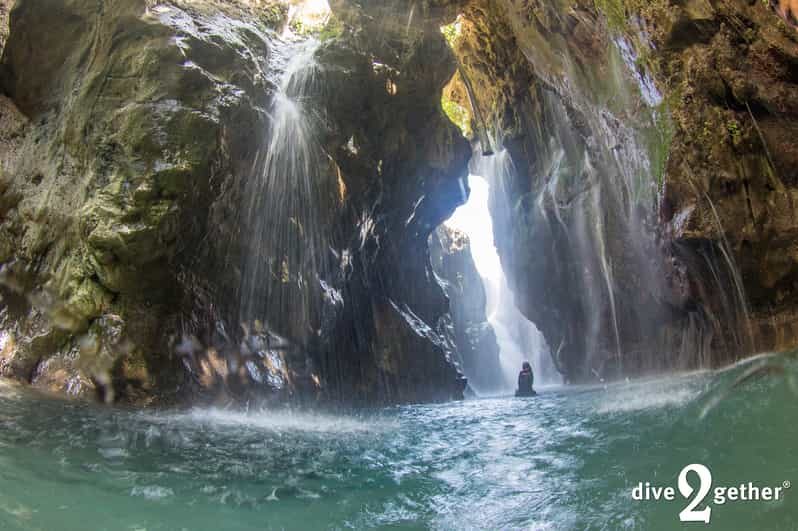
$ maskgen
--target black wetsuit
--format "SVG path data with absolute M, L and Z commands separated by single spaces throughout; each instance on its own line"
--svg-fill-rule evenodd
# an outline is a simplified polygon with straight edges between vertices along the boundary
M 516 396 L 532 396 L 537 395 L 533 388 L 534 378 L 534 374 L 530 371 L 520 371 L 518 378 L 518 388 L 516 392 Z

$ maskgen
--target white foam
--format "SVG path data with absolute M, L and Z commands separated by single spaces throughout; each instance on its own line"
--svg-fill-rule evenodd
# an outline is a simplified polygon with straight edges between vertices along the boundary
M 140 486 L 134 487 L 131 491 L 131 496 L 143 497 L 150 500 L 158 500 L 173 496 L 174 492 L 172 489 L 156 485 L 149 486 Z
M 625 412 L 660 408 L 668 406 L 681 406 L 698 397 L 701 392 L 701 387 L 696 385 L 687 378 L 691 375 L 685 375 L 650 381 L 641 381 L 624 384 L 615 384 L 606 386 L 606 395 L 595 408 L 598 413 Z
M 128 457 L 129 453 L 125 449 L 121 448 L 101 448 L 97 450 L 101 455 L 107 459 L 116 459 Z
M 650 393 L 634 396 L 617 396 L 610 400 L 605 401 L 600 404 L 596 410 L 600 413 L 633 411 L 654 408 L 659 408 L 671 405 L 681 405 L 685 404 L 696 397 L 698 393 L 695 390 L 685 389 L 663 392 Z
M 163 421 L 228 427 L 238 427 L 279 432 L 288 431 L 324 433 L 358 433 L 379 432 L 389 428 L 392 424 L 386 421 L 377 419 L 363 420 L 352 417 L 317 414 L 312 413 L 262 410 L 257 412 L 246 412 L 213 408 L 206 409 L 196 408 L 184 413 L 154 416 L 152 420 L 156 422 Z

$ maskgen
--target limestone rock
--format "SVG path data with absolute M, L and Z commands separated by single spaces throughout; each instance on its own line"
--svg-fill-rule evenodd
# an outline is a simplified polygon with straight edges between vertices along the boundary
M 484 393 L 500 391 L 504 384 L 499 357 L 499 349 L 493 328 L 487 320 L 486 309 L 487 303 L 484 285 L 474 263 L 467 234 L 442 224 L 430 237 L 430 247 L 433 266 L 436 272 L 445 282 L 445 290 L 448 297 L 454 335 L 460 365 L 472 388 Z
M 781 22 L 768 3 L 674 3 L 666 0 L 644 3 L 631 1 L 573 2 L 542 1 L 470 2 L 462 12 L 462 34 L 454 46 L 490 130 L 511 156 L 515 167 L 492 204 L 497 245 L 521 310 L 542 330 L 561 369 L 573 380 L 668 368 L 720 365 L 758 350 L 791 348 L 796 342 L 795 309 L 788 301 L 793 290 L 795 225 L 793 217 L 795 153 L 787 139 L 794 137 L 796 32 Z
M 381 36 L 364 37 L 356 19 L 329 32 L 317 55 L 326 79 L 311 103 L 326 119 L 319 133 L 323 151 L 319 177 L 336 185 L 315 204 L 329 234 L 327 268 L 308 281 L 286 273 L 277 277 L 289 294 L 309 301 L 307 326 L 298 332 L 291 314 L 242 323 L 239 303 L 248 238 L 242 210 L 249 180 L 257 178 L 258 155 L 266 144 L 277 74 L 270 70 L 285 12 L 269 2 L 115 0 L 111 2 L 19 0 L 12 12 L 0 73 L 4 97 L 0 98 L 0 251 L 4 304 L 0 313 L 1 373 L 68 394 L 87 394 L 93 389 L 106 400 L 148 401 L 203 397 L 218 401 L 261 399 L 361 403 L 442 400 L 461 397 L 464 384 L 454 362 L 454 346 L 445 327 L 448 303 L 430 265 L 427 236 L 459 203 L 458 181 L 466 173 L 468 145 L 440 111 L 440 91 L 454 70 L 453 58 L 434 24 L 411 39 L 397 37 L 387 49 Z

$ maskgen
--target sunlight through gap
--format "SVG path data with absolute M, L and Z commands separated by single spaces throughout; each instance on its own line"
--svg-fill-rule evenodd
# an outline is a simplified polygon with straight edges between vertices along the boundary
M 508 386 L 512 387 L 522 363 L 527 360 L 532 363 L 538 383 L 560 383 L 561 379 L 553 368 L 545 340 L 535 325 L 526 319 L 516 307 L 505 277 L 494 241 L 492 220 L 489 209 L 490 186 L 485 178 L 473 174 L 468 176 L 471 192 L 468 201 L 459 207 L 445 223 L 449 227 L 462 231 L 468 235 L 475 266 L 481 277 L 486 294 L 486 316 L 496 335 L 502 371 Z

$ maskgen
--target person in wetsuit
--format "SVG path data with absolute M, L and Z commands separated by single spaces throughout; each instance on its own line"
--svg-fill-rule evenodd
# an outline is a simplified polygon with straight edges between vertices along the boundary
M 522 364 L 522 369 L 518 377 L 518 388 L 515 394 L 517 396 L 535 396 L 537 393 L 533 390 L 534 377 L 531 366 L 528 361 Z

